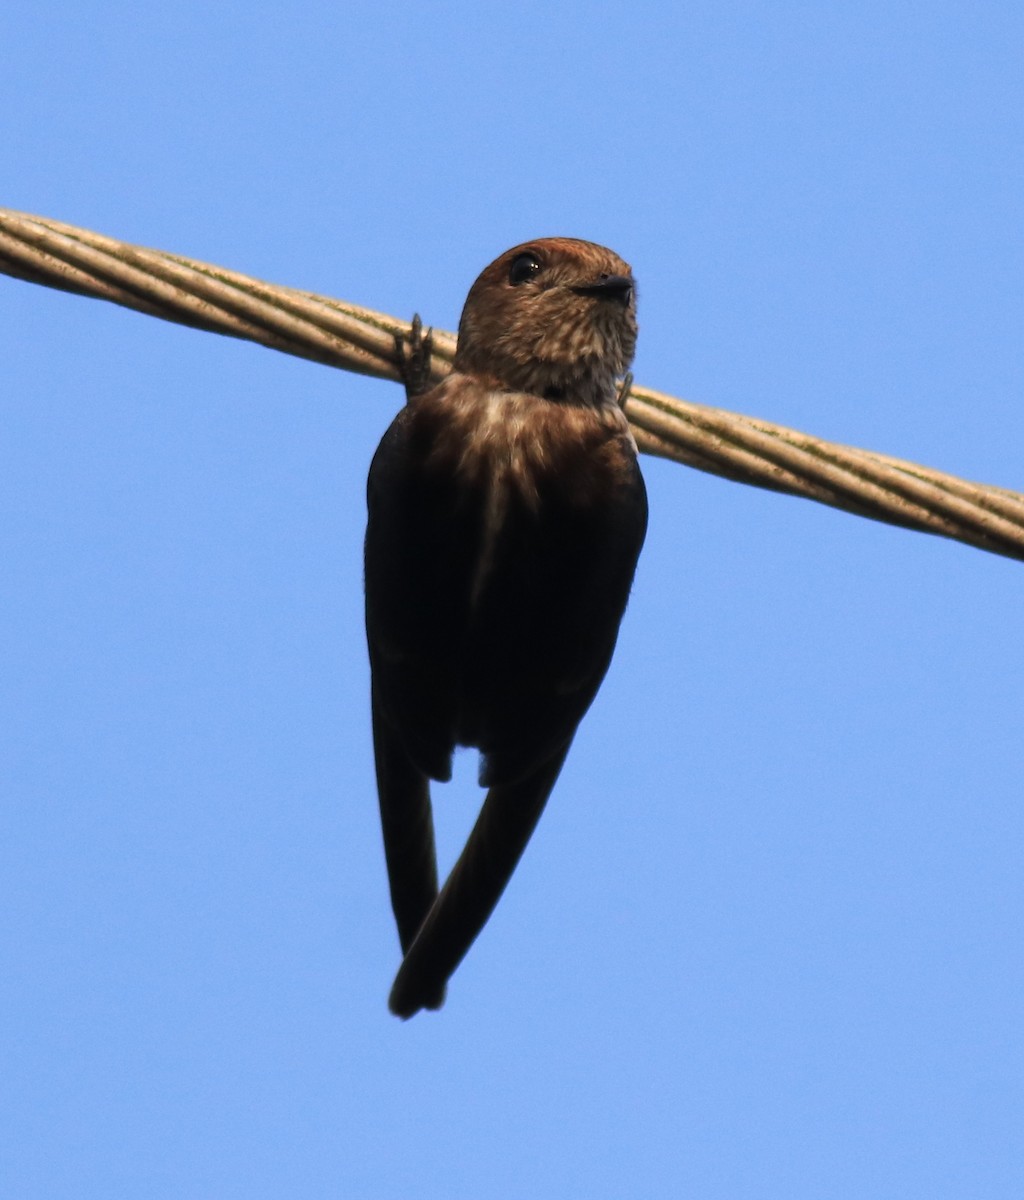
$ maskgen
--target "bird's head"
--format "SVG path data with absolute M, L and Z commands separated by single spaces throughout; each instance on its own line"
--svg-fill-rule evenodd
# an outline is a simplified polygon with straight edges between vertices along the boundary
M 460 322 L 458 344 L 454 364 L 457 371 L 489 377 L 505 390 L 528 392 L 556 401 L 595 404 L 614 400 L 617 378 L 626 372 L 634 353 L 637 332 L 635 283 L 629 265 L 611 250 L 591 242 L 565 238 L 547 238 L 524 243 L 505 252 L 482 272 L 469 291 Z

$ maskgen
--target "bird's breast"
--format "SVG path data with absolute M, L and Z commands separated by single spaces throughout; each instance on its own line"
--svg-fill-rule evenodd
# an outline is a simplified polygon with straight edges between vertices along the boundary
M 563 543 L 570 528 L 597 529 L 613 522 L 616 508 L 630 499 L 637 484 L 636 449 L 624 415 L 617 405 L 592 406 L 552 401 L 524 393 L 498 391 L 456 374 L 425 398 L 415 416 L 422 429 L 420 444 L 429 447 L 424 469 L 447 482 L 462 512 L 472 511 L 478 538 L 471 571 L 465 582 L 471 612 L 477 611 L 487 586 L 500 577 L 505 588 L 533 574 L 545 557 L 547 543 Z
M 593 406 L 551 401 L 530 394 L 492 390 L 467 377 L 452 376 L 429 396 L 418 417 L 430 427 L 428 468 L 451 477 L 464 488 L 489 493 L 497 490 L 537 513 L 546 501 L 558 500 L 580 506 L 603 501 L 634 478 L 636 447 L 625 417 L 618 405 Z

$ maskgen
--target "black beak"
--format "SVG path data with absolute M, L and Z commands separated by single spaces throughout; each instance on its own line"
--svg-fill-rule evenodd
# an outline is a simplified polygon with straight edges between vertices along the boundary
M 576 286 L 571 289 L 578 294 L 595 296 L 599 298 L 616 301 L 625 307 L 629 305 L 635 284 L 632 276 L 602 274 L 596 283 Z

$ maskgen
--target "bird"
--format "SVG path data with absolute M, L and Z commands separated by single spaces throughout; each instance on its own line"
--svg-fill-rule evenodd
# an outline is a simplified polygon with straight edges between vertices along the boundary
M 407 401 L 380 441 L 368 474 L 365 550 L 365 596 L 375 768 L 391 900 L 403 957 L 389 996 L 389 1009 L 403 1019 L 443 1005 L 449 979 L 491 915 L 538 822 L 576 732 L 608 669 L 647 530 L 647 497 L 625 411 L 622 379 L 633 358 L 637 334 L 635 281 L 630 266 L 610 249 L 585 240 L 551 236 L 514 246 L 486 267 L 471 286 L 462 312 L 452 372 L 433 386 L 430 374 L 431 336 L 415 318 L 409 335 L 395 337 Z M 455 747 L 476 748 L 480 755 L 479 782 L 487 791 L 478 819 L 442 890 L 438 884 L 430 783 L 450 780 Z

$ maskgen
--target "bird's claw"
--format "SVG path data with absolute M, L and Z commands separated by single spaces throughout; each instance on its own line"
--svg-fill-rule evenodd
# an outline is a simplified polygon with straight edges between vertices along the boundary
M 396 366 L 405 388 L 407 401 L 430 390 L 433 343 L 432 329 L 428 328 L 424 334 L 420 314 L 414 314 L 409 333 L 396 332 L 394 336 L 396 351 Z

